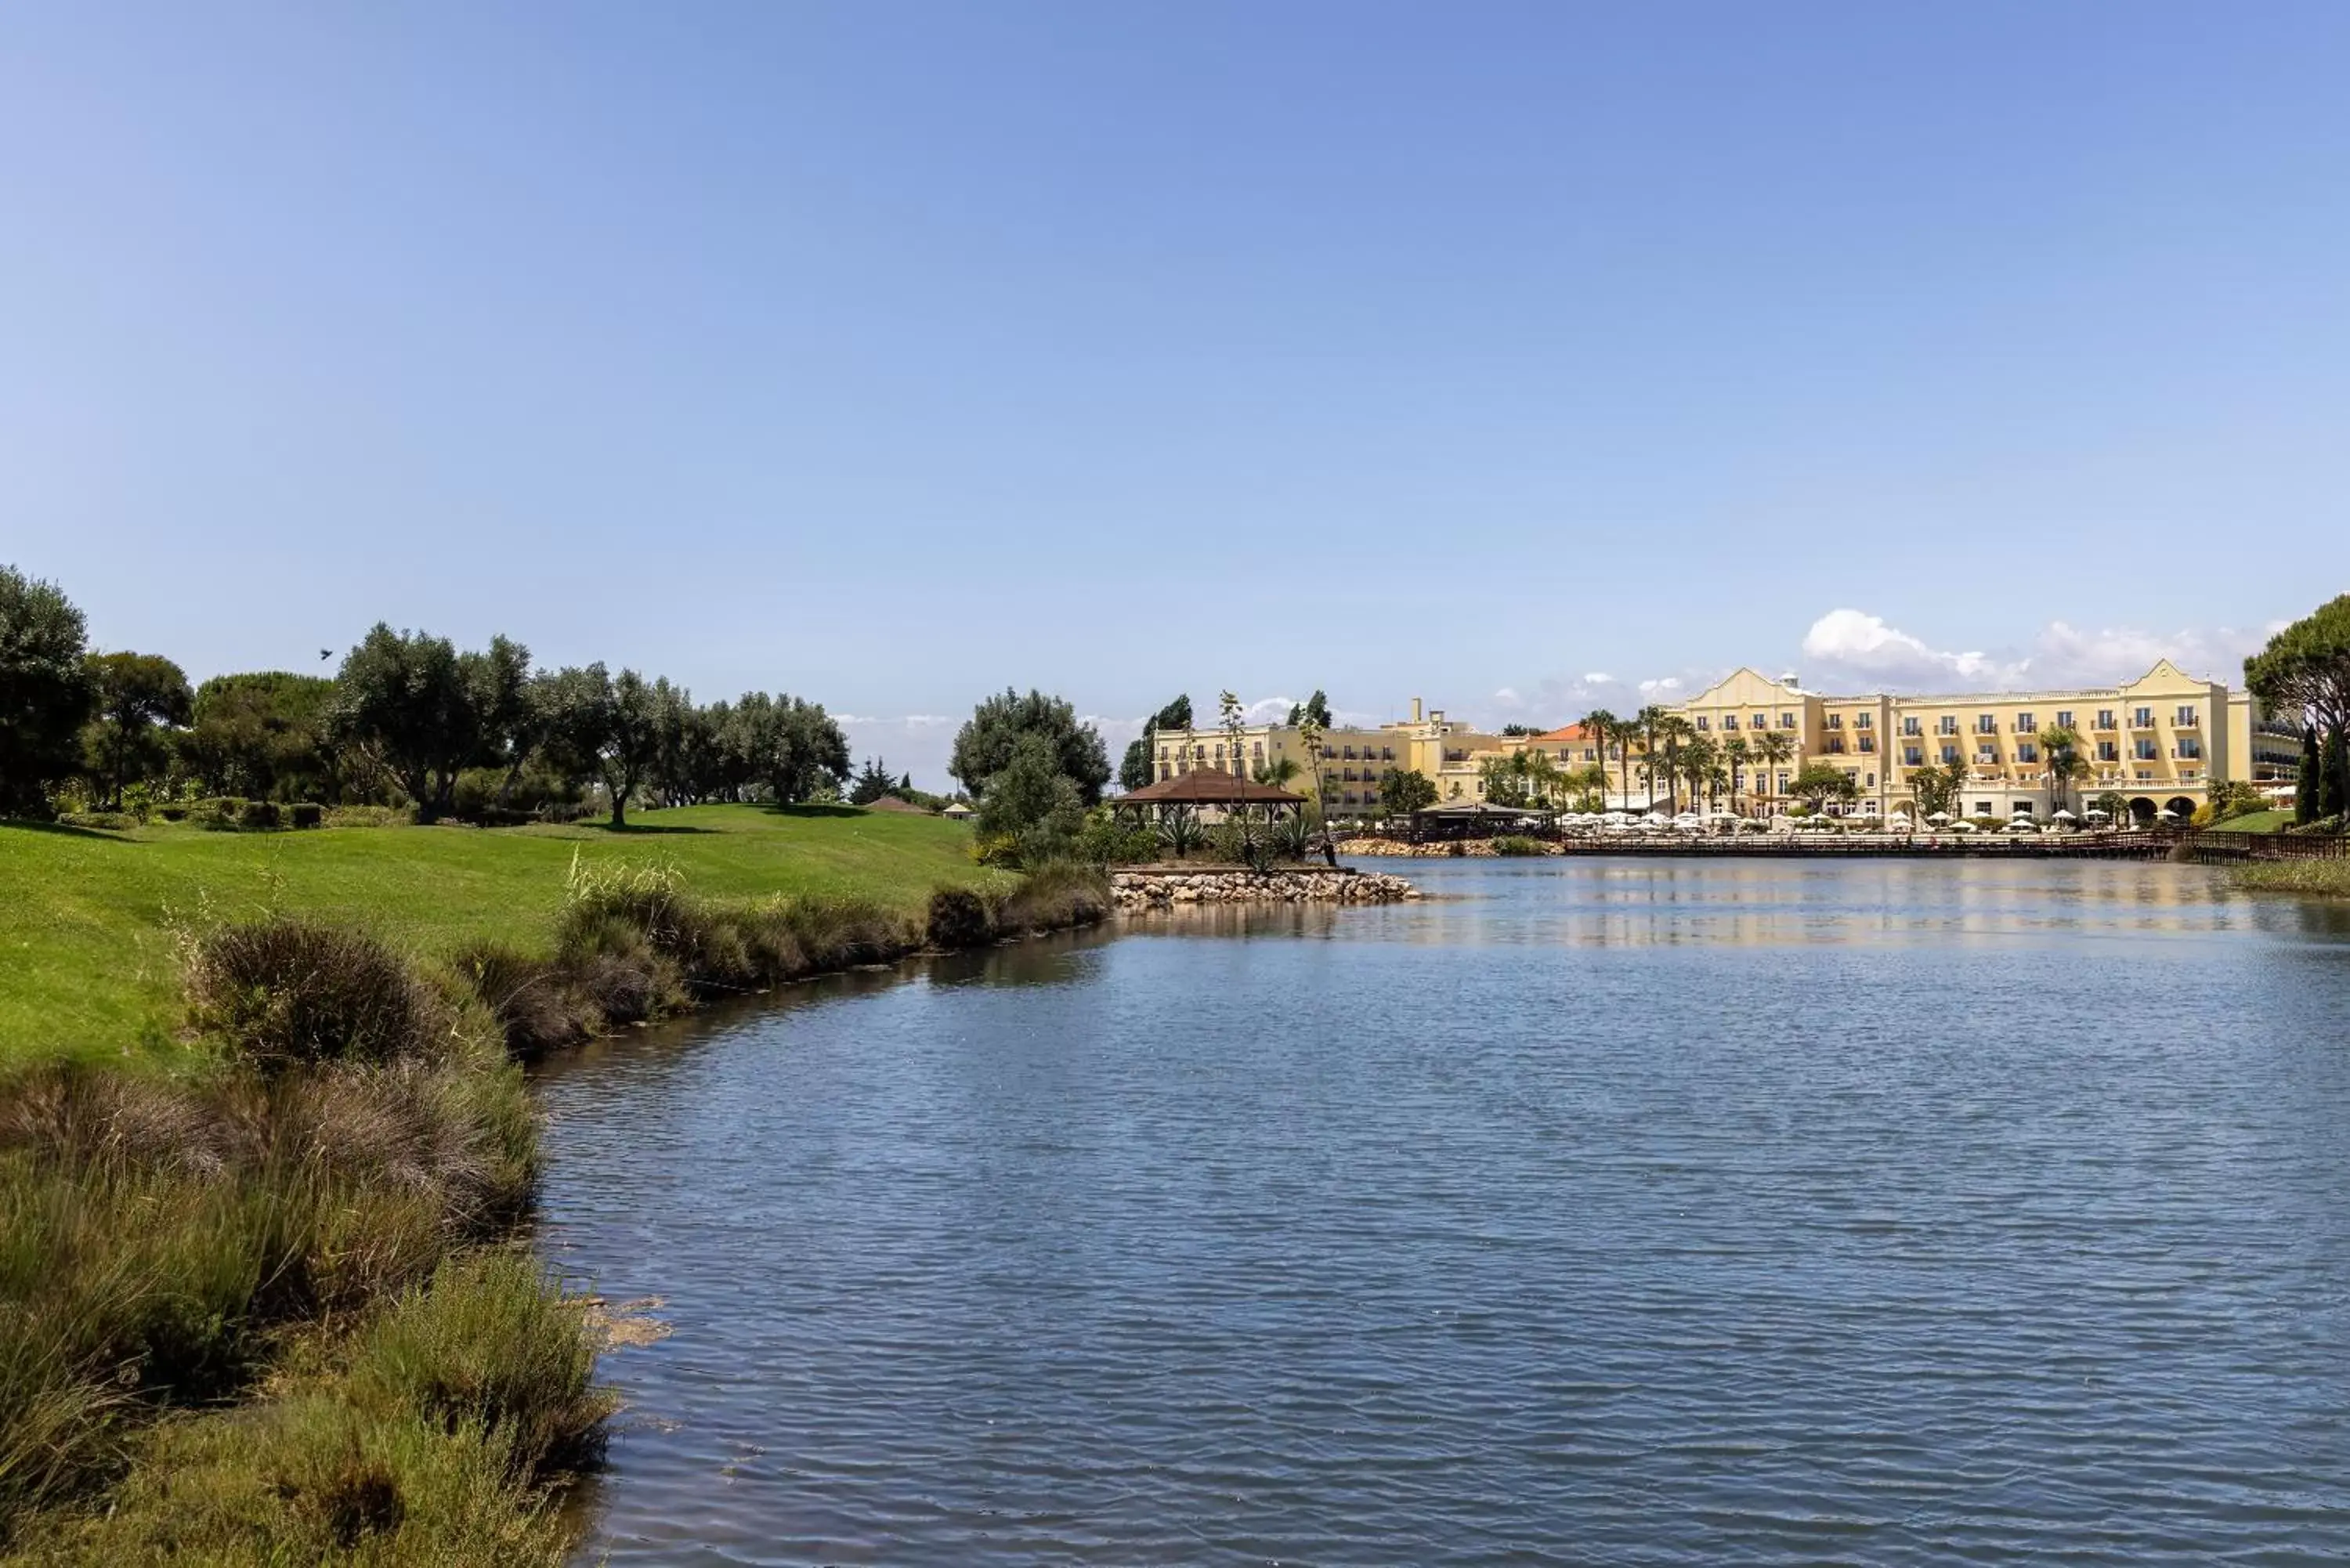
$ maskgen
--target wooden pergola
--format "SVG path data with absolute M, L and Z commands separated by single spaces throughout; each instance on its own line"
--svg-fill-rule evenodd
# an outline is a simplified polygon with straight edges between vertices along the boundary
M 1215 769 L 1196 769 L 1187 774 L 1153 783 L 1118 796 L 1111 804 L 1118 813 L 1132 813 L 1136 821 L 1155 821 L 1170 810 L 1213 808 L 1228 811 L 1237 808 L 1263 808 L 1269 819 L 1301 811 L 1306 799 L 1299 794 L 1239 777 Z

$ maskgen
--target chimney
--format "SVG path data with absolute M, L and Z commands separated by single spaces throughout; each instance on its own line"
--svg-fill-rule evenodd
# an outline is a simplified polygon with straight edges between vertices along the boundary
M 1412 700 L 1412 722 L 1417 723 L 1422 722 L 1422 701 L 1420 698 L 1415 696 Z

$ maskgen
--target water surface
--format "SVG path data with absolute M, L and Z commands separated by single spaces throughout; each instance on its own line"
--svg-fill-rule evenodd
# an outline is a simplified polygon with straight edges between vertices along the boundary
M 1553 1563 L 2335 1561 L 2350 1550 L 2350 915 L 2326 905 L 2234 897 L 2206 869 L 2111 862 L 1415 862 L 1430 900 L 1399 908 L 1203 916 L 836 983 L 570 1057 L 548 1071 L 550 1245 L 610 1297 L 660 1295 L 674 1336 L 604 1363 L 628 1401 L 586 1557 L 629 1563 Z

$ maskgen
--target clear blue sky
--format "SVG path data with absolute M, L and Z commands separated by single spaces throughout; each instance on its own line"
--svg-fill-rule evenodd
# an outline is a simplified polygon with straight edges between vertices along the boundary
M 854 736 L 934 776 L 942 725 L 991 686 L 1045 684 L 1107 719 L 1229 685 L 1255 699 L 1326 687 L 1341 711 L 1390 714 L 1415 694 L 1482 717 L 1545 717 L 1751 660 L 1829 686 L 2116 674 L 2154 647 L 2223 670 L 2261 628 L 2350 585 L 2350 5 L 894 5 L 15 6 L 0 34 L 0 557 L 66 583 L 106 645 L 170 652 L 192 671 L 317 664 L 378 618 L 669 673 L 707 696 L 788 688 L 868 721 Z

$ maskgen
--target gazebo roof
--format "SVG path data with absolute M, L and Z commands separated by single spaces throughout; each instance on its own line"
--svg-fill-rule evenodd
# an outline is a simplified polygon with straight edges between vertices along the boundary
M 1215 769 L 1196 769 L 1187 774 L 1150 784 L 1117 797 L 1116 805 L 1303 805 L 1305 797 L 1273 786 L 1237 777 Z
M 1506 806 L 1482 801 L 1445 803 L 1422 808 L 1411 814 L 1416 816 L 1436 818 L 1465 818 L 1543 816 L 1555 815 L 1550 808 L 1531 806 Z

